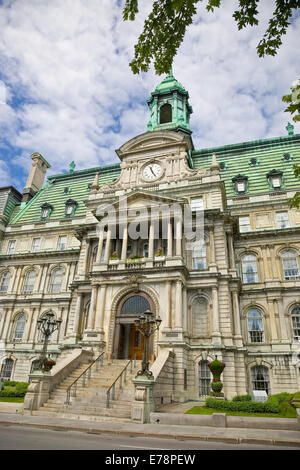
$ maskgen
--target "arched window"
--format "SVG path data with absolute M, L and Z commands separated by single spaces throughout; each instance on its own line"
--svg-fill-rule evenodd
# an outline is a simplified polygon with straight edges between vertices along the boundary
M 299 279 L 299 271 L 297 258 L 297 254 L 295 250 L 286 250 L 281 253 L 283 266 L 284 279 L 287 280 L 292 280 Z
M 199 363 L 199 395 L 202 396 L 208 396 L 210 392 L 211 388 L 210 384 L 212 380 L 212 375 L 209 368 L 208 367 L 208 361 L 202 361 L 200 362 Z
M 41 361 L 37 359 L 38 360 L 34 360 L 31 365 L 31 368 L 30 373 L 31 373 L 39 369 L 40 367 L 40 365 Z
M 257 283 L 258 281 L 257 264 L 256 260 L 256 256 L 252 254 L 247 254 L 249 255 L 244 255 L 242 258 L 242 270 L 243 282 L 246 283 Z
M 1 375 L 0 377 L 1 381 L 7 381 L 11 379 L 11 376 L 13 368 L 13 362 L 14 362 L 11 358 L 7 358 L 2 364 L 1 371 Z
M 52 272 L 50 281 L 49 292 L 53 293 L 57 293 L 61 291 L 61 285 L 64 272 L 64 269 L 62 268 L 55 268 Z
M 247 315 L 248 331 L 249 342 L 254 343 L 259 343 L 264 342 L 264 335 L 263 320 L 261 312 L 257 309 L 250 309 Z
M 24 287 L 24 291 L 23 289 L 24 294 L 29 294 L 33 292 L 35 282 L 36 272 L 34 269 L 32 269 L 28 271 L 25 278 Z
M 200 242 L 195 242 L 193 243 L 192 256 L 193 269 L 198 270 L 202 270 L 206 269 L 206 244 L 199 241 Z
M 300 306 L 297 306 L 292 310 L 291 315 L 292 320 L 293 336 L 294 340 L 299 341 L 300 341 Z
M 137 295 L 133 296 L 126 300 L 122 306 L 121 311 L 121 315 L 134 315 L 132 316 L 140 315 L 146 311 L 146 310 L 150 310 L 150 305 L 148 301 L 145 297 Z
M 160 107 L 160 124 L 162 124 L 172 122 L 172 106 L 169 104 L 167 103 Z
M 0 294 L 6 294 L 8 290 L 10 280 L 11 276 L 11 275 L 10 271 L 6 271 L 2 274 L 0 284 Z
M 192 336 L 207 336 L 208 332 L 208 328 L 207 307 L 207 301 L 203 298 L 196 298 L 192 304 Z
M 252 388 L 254 390 L 264 390 L 268 395 L 270 390 L 269 381 L 269 375 L 268 368 L 264 366 L 255 366 L 251 368 Z
M 26 315 L 23 313 L 22 313 L 18 315 L 15 322 L 14 334 L 13 338 L 19 340 L 20 340 L 23 338 L 24 330 L 26 322 Z

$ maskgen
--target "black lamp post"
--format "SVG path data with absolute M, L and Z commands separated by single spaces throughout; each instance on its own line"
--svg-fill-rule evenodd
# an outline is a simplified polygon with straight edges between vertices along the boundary
M 62 321 L 61 319 L 56 320 L 55 315 L 51 312 L 47 312 L 43 317 L 38 320 L 37 321 L 37 326 L 39 331 L 41 331 L 44 336 L 44 340 L 43 347 L 40 358 L 39 363 L 39 370 L 44 369 L 44 363 L 46 359 L 47 348 L 48 344 L 48 340 L 55 330 L 57 330 Z
M 149 310 L 147 310 L 135 320 L 135 324 L 138 331 L 145 337 L 144 346 L 142 366 L 142 370 L 138 371 L 137 376 L 145 376 L 148 378 L 153 378 L 153 373 L 149 369 L 149 344 L 150 336 L 152 336 L 156 330 L 158 330 L 162 321 L 159 317 L 155 319 L 153 313 Z

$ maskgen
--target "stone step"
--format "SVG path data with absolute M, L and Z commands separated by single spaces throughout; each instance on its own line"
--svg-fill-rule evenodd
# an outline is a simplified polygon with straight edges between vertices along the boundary
M 41 410 L 37 410 L 39 411 L 33 411 L 31 412 L 33 416 L 40 416 L 51 417 L 64 418 L 78 420 L 87 420 L 87 416 L 85 415 L 81 415 L 70 413 L 66 413 L 62 411 L 48 412 L 50 411 Z M 126 423 L 131 422 L 130 418 L 120 418 L 113 416 L 89 416 L 88 420 L 90 421 L 103 422 L 115 422 Z

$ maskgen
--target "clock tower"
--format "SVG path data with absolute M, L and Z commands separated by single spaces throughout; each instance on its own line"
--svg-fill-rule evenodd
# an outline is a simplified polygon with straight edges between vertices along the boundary
M 147 127 L 147 131 L 168 130 L 172 130 L 186 134 L 191 136 L 190 123 L 190 116 L 193 111 L 189 103 L 189 94 L 185 89 L 175 78 L 171 68 L 169 73 L 165 79 L 159 84 L 151 94 L 151 96 L 147 101 L 150 113 L 150 118 Z

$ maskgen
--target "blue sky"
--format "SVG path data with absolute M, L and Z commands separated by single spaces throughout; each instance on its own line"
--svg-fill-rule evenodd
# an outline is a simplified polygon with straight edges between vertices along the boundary
M 39 151 L 51 165 L 48 175 L 65 171 L 72 160 L 76 161 L 76 170 L 118 162 L 115 149 L 131 138 L 145 131 L 148 120 L 147 97 L 163 77 L 155 76 L 153 66 L 148 74 L 133 75 L 128 65 L 132 58 L 134 45 L 143 26 L 143 21 L 152 3 L 140 0 L 142 10 L 134 23 L 122 21 L 122 2 L 114 0 L 0 0 L 0 186 L 11 185 L 22 191 L 31 163 L 30 154 Z M 277 56 L 262 58 L 257 57 L 256 47 L 263 34 L 275 1 L 262 2 L 263 8 L 259 27 L 239 31 L 232 17 L 237 1 L 227 0 L 222 8 L 213 14 L 205 11 L 205 2 L 199 6 L 197 19 L 189 29 L 184 42 L 176 56 L 173 68 L 175 76 L 189 92 L 194 112 L 190 120 L 195 147 L 200 148 L 286 135 L 285 125 L 292 119 L 285 111 L 281 96 L 288 93 L 291 85 L 299 76 L 299 47 L 300 15 L 294 18 Z M 295 125 L 295 132 L 300 132 L 300 123 Z

